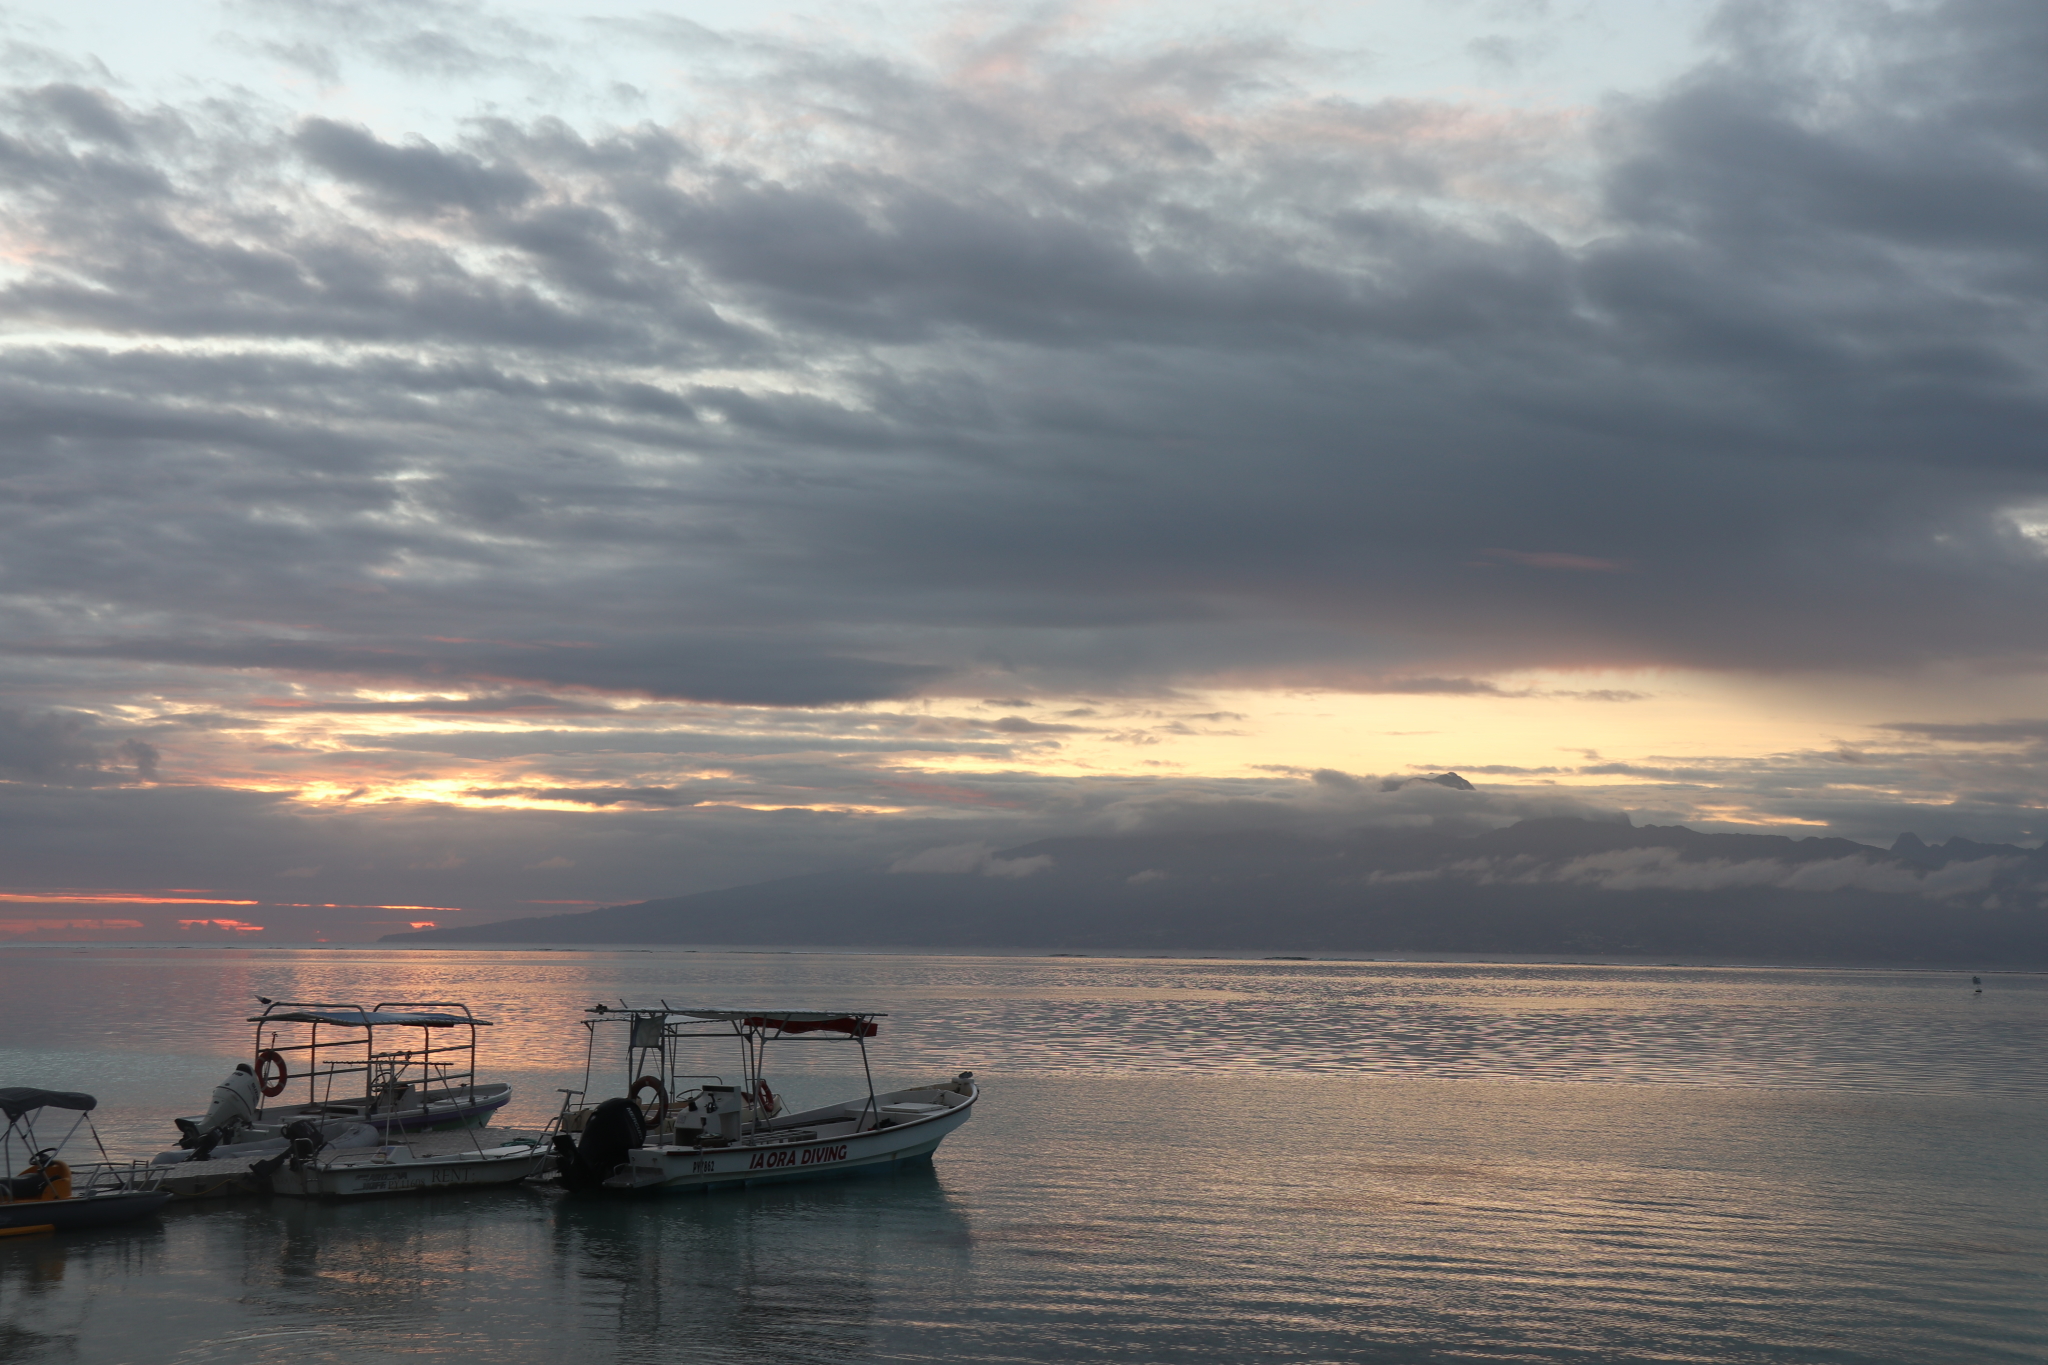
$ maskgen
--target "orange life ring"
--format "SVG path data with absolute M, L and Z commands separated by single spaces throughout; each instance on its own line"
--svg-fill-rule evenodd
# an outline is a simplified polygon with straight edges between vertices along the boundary
M 657 1076 L 645 1074 L 635 1082 L 629 1094 L 634 1103 L 640 1107 L 647 1126 L 651 1128 L 660 1124 L 668 1110 L 669 1098 L 664 1084 Z M 641 1090 L 650 1088 L 654 1091 L 654 1108 L 650 1111 L 646 1103 L 640 1100 Z
M 757 1082 L 756 1100 L 759 1112 L 765 1116 L 773 1116 L 777 1101 L 765 1078 L 760 1078 Z
M 276 1098 L 285 1090 L 289 1077 L 287 1065 L 282 1055 L 275 1050 L 265 1049 L 258 1054 L 256 1060 L 256 1072 L 261 1093 L 265 1098 Z

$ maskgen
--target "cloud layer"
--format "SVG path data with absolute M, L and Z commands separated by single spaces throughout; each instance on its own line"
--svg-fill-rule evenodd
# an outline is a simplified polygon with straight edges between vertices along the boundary
M 1724 12 L 1723 55 L 1662 96 L 1574 118 L 1293 98 L 1284 46 L 1237 43 L 1112 64 L 1025 44 L 1005 71 L 880 66 L 856 53 L 760 46 L 713 121 L 602 128 L 484 118 L 453 144 L 211 106 L 139 108 L 75 83 L 19 89 L 10 97 L 7 315 L 45 340 L 13 345 L 6 396 L 15 483 L 10 639 L 41 657 L 294 670 L 375 680 L 576 686 L 769 705 L 905 695 L 1003 660 L 1024 677 L 1180 676 L 1619 662 L 1766 668 L 2040 656 L 2042 541 L 2025 518 L 2048 502 L 2039 460 L 2040 152 L 2037 9 L 1982 0 L 1873 13 L 1845 6 L 1813 37 L 1756 5 Z
M 1502 699 L 1510 670 L 1681 667 L 1713 671 L 2040 669 L 2048 658 L 2048 389 L 2038 320 L 2048 287 L 2048 14 L 2021 0 L 1723 6 L 1710 59 L 1672 87 L 1573 111 L 1331 96 L 1313 86 L 1317 56 L 1276 37 L 1190 42 L 1122 56 L 1064 43 L 1057 24 L 971 34 L 929 59 L 640 23 L 612 39 L 670 46 L 691 98 L 634 122 L 479 112 L 433 136 L 218 93 L 168 104 L 87 76 L 22 76 L 0 102 L 0 305 L 10 322 L 0 380 L 2 777 L 33 794 L 178 778 L 252 793 L 437 781 L 445 799 L 632 816 L 763 807 L 1081 821 L 1123 801 L 1214 810 L 1258 795 L 937 773 L 946 756 L 1011 757 L 1023 771 L 1066 736 L 1142 733 L 1126 719 L 984 707 L 971 698 L 1142 697 L 1230 684 Z M 450 9 L 434 43 L 417 10 L 370 7 L 351 30 L 307 6 L 265 19 L 275 53 L 324 80 L 360 61 L 475 82 L 549 56 L 513 24 Z M 1990 742 L 2040 743 L 2039 721 L 1994 731 L 1900 717 L 1898 761 L 1920 774 Z M 1629 768 L 1595 807 L 1728 773 Z M 2038 801 L 2029 749 L 1997 780 L 1946 786 Z M 296 759 L 283 717 L 356 717 Z M 871 756 L 920 754 L 922 776 Z

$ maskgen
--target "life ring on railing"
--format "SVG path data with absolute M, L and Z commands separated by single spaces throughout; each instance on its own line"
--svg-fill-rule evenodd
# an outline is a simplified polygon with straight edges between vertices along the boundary
M 256 1072 L 261 1093 L 265 1098 L 276 1098 L 285 1090 L 289 1077 L 286 1061 L 280 1053 L 272 1049 L 265 1049 L 258 1054 L 256 1060 Z
M 776 1113 L 777 1099 L 764 1078 L 757 1081 L 756 1100 L 757 1108 L 762 1116 L 772 1117 Z
M 654 1128 L 661 1123 L 668 1110 L 669 1099 L 664 1083 L 656 1076 L 649 1074 L 637 1079 L 628 1095 L 640 1109 L 647 1127 Z M 650 1111 L 646 1103 L 640 1099 L 641 1090 L 649 1088 L 653 1089 L 655 1107 Z

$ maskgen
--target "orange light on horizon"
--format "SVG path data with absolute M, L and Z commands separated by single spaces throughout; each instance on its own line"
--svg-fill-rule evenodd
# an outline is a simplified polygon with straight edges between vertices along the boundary
M 368 909 L 402 911 L 428 911 L 452 914 L 465 913 L 461 908 L 423 905 L 393 905 L 326 903 L 290 903 L 272 902 L 271 908 L 319 908 L 342 909 Z M 252 905 L 257 902 L 245 902 Z
M 408 921 L 409 927 L 415 930 L 437 928 L 436 921 Z
M 119 892 L 52 891 L 0 893 L 0 902 L 108 904 L 189 904 L 243 906 L 258 906 L 260 901 L 206 896 L 174 895 L 153 895 Z
M 233 919 L 181 919 L 177 922 L 180 929 L 207 928 L 215 928 L 240 933 L 263 931 L 264 926 Z

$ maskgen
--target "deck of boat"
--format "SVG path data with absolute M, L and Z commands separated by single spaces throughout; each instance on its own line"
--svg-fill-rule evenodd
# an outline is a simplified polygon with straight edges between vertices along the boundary
M 164 1173 L 160 1188 L 175 1195 L 174 1202 L 261 1197 L 269 1193 L 251 1174 L 255 1161 L 245 1158 L 185 1162 L 158 1168 Z M 548 1136 L 539 1130 L 490 1128 L 412 1134 L 396 1139 L 420 1156 L 445 1155 L 499 1145 L 514 1139 L 531 1138 L 545 1143 Z

